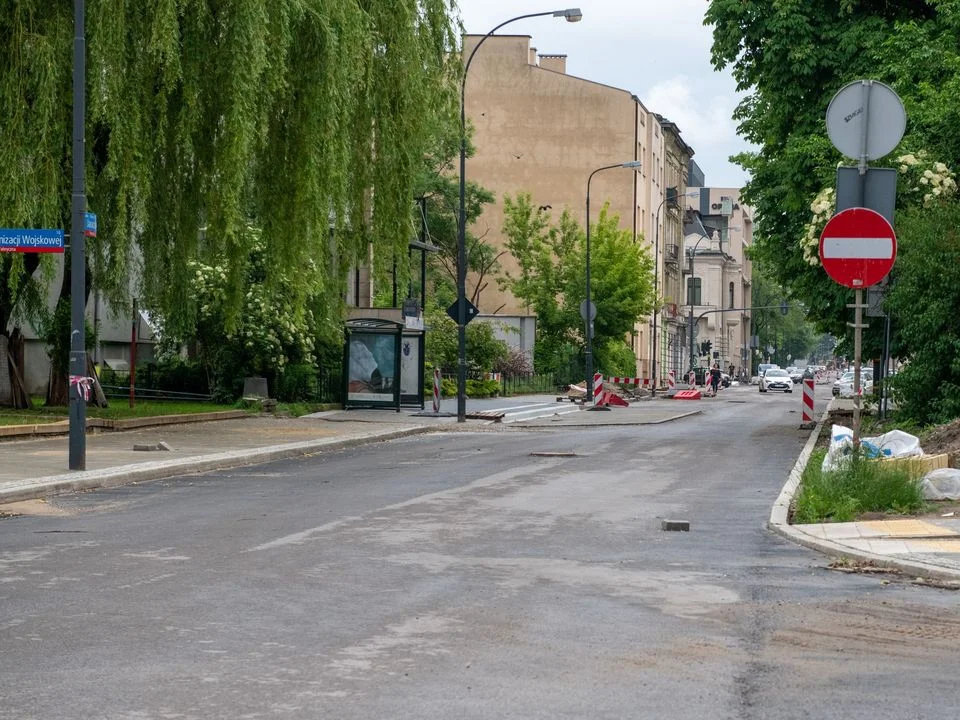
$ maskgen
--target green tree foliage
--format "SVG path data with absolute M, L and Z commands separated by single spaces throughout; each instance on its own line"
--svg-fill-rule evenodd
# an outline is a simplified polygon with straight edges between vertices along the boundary
M 956 136 L 957 97 L 960 62 L 960 2 L 953 0 L 819 0 L 773 3 L 756 0 L 711 0 L 705 21 L 714 26 L 713 60 L 716 68 L 731 66 L 740 90 L 748 93 L 735 114 L 742 135 L 760 148 L 735 159 L 752 174 L 743 198 L 756 208 L 755 257 L 792 296 L 803 300 L 822 329 L 845 335 L 849 292 L 829 280 L 822 269 L 805 263 L 800 242 L 810 218 L 810 203 L 821 188 L 834 184 L 835 167 L 842 159 L 827 138 L 823 118 L 831 97 L 846 83 L 866 76 L 890 83 L 904 100 L 911 121 L 902 149 L 928 148 L 949 165 L 960 159 L 960 144 L 947 140 Z
M 434 308 L 425 318 L 430 330 L 426 335 L 425 360 L 431 367 L 439 367 L 444 374 L 456 374 L 458 366 L 458 325 L 443 311 Z M 507 343 L 497 338 L 492 325 L 484 321 L 474 320 L 466 327 L 466 354 L 468 365 L 468 371 L 472 373 L 491 372 L 496 365 L 509 356 L 510 350 Z
M 784 367 L 791 363 L 786 359 L 788 355 L 793 359 L 805 358 L 815 346 L 817 339 L 813 329 L 806 319 L 806 308 L 801 304 L 796 302 L 788 304 L 787 315 L 783 314 L 780 305 L 784 302 L 785 292 L 760 271 L 754 271 L 750 304 L 757 309 L 752 312 L 752 334 L 757 335 L 762 357 L 769 355 L 765 349 L 772 346 L 775 350 L 770 360 Z
M 906 213 L 902 225 L 897 278 L 887 302 L 888 309 L 898 318 L 911 318 L 911 322 L 903 322 L 900 330 L 900 351 L 909 359 L 896 378 L 894 383 L 899 410 L 904 416 L 921 424 L 944 422 L 960 416 L 960 203 L 949 203 L 930 209 L 915 208 Z
M 904 101 L 908 117 L 907 133 L 891 159 L 876 164 L 892 164 L 900 171 L 895 226 L 900 240 L 898 259 L 890 279 L 895 287 L 902 277 L 915 277 L 919 255 L 906 247 L 913 239 L 923 237 L 927 226 L 918 207 L 932 211 L 944 201 L 914 172 L 920 167 L 941 179 L 941 192 L 955 182 L 949 168 L 960 167 L 960 16 L 960 0 L 809 0 L 805 2 L 766 2 L 762 0 L 711 0 L 705 20 L 714 27 L 713 60 L 717 68 L 730 66 L 745 97 L 735 114 L 742 135 L 759 149 L 735 159 L 752 174 L 743 198 L 756 208 L 755 259 L 794 298 L 802 301 L 821 330 L 848 339 L 852 292 L 830 281 L 813 256 L 808 224 L 833 214 L 833 198 L 821 192 L 835 183 L 835 167 L 844 160 L 828 141 L 823 118 L 830 99 L 844 84 L 862 78 L 875 78 L 892 86 Z M 931 326 L 914 313 L 917 308 L 938 308 L 943 296 L 937 283 L 914 283 L 910 305 L 893 301 L 893 354 L 907 359 L 919 346 L 917 333 L 928 332 Z M 946 417 L 951 411 L 949 382 L 916 397 L 925 407 L 910 410 L 914 417 Z M 874 322 L 864 334 L 864 357 L 878 356 L 883 323 Z M 960 335 L 960 330 L 944 326 L 952 335 L 938 338 L 942 343 Z M 945 267 L 956 261 L 945 254 L 935 266 Z M 930 393 L 942 394 L 945 402 L 938 404 Z M 949 250 L 941 245 L 930 245 L 937 253 Z
M 586 294 L 585 265 L 586 250 L 585 235 L 568 210 L 564 210 L 556 225 L 551 224 L 549 213 L 542 209 L 535 209 L 529 194 L 520 193 L 514 198 L 505 195 L 504 205 L 506 245 L 517 261 L 519 269 L 516 275 L 505 279 L 505 285 L 538 316 L 535 361 L 538 372 L 570 373 L 571 365 L 579 362 L 572 351 L 583 349 L 585 329 L 578 309 Z M 591 230 L 591 298 L 597 308 L 594 332 L 595 366 L 610 374 L 632 374 L 636 370 L 635 358 L 625 340 L 637 322 L 653 309 L 652 260 L 644 247 L 634 242 L 630 231 L 619 230 L 619 217 L 611 214 L 605 204 Z
M 89 243 L 89 262 L 106 297 L 119 300 L 127 293 L 130 269 L 142 265 L 142 297 L 178 331 L 192 326 L 199 308 L 190 295 L 190 261 L 223 265 L 227 332 L 242 311 L 250 246 L 246 225 L 252 217 L 270 241 L 264 264 L 267 284 L 277 284 L 283 269 L 318 262 L 323 272 L 284 276 L 292 305 L 327 290 L 326 316 L 338 316 L 341 278 L 349 264 L 373 255 L 377 277 L 385 278 L 394 256 L 407 253 L 415 176 L 439 124 L 454 114 L 459 67 L 450 4 L 445 0 L 270 0 L 156 0 L 149 2 L 87 0 L 88 205 L 99 214 L 98 238 Z M 69 227 L 70 194 L 72 2 L 21 0 L 0 9 L 0 40 L 4 57 L 0 72 L 0 109 L 5 121 L 0 156 L 0 225 L 18 227 Z M 6 332 L 9 318 L 33 272 L 28 258 L 3 256 L 0 262 L 0 332 Z M 337 227 L 335 252 L 331 252 L 329 227 L 332 217 Z

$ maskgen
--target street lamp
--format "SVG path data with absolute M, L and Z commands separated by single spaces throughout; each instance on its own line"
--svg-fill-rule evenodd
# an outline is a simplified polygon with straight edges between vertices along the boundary
M 459 208 L 457 250 L 457 295 L 458 349 L 458 385 L 457 394 L 458 422 L 466 422 L 466 338 L 465 329 L 467 321 L 466 280 L 467 264 L 466 247 L 465 188 L 466 138 L 465 97 L 465 85 L 468 71 L 474 56 L 484 41 L 505 25 L 524 19 L 543 16 L 562 17 L 569 22 L 578 22 L 583 18 L 579 8 L 569 8 L 563 10 L 551 11 L 521 15 L 502 22 L 486 34 L 474 47 L 465 64 L 461 82 L 460 129 L 461 136 L 459 166 L 460 173 L 459 188 Z
M 586 391 L 585 402 L 589 404 L 593 402 L 593 362 L 592 351 L 593 323 L 591 297 L 590 241 L 590 186 L 593 176 L 599 172 L 610 169 L 621 168 L 641 168 L 641 161 L 636 160 L 603 166 L 592 171 L 588 177 L 586 195 L 586 252 L 585 263 L 586 285 L 585 319 L 586 329 L 586 349 L 585 353 L 586 375 Z
M 710 239 L 706 234 L 702 234 L 697 241 L 692 251 L 689 255 L 689 278 L 688 291 L 689 319 L 689 330 L 690 356 L 689 360 L 690 364 L 690 371 L 694 371 L 694 308 L 693 295 L 694 259 L 700 243 L 705 239 Z M 701 229 L 703 227 L 701 222 Z
M 85 323 L 86 279 L 84 222 L 86 209 L 85 172 L 86 42 L 85 37 L 85 0 L 74 0 L 73 88 L 73 176 L 70 241 L 71 251 L 71 330 L 69 364 L 69 425 L 68 464 L 70 470 L 86 470 L 86 404 L 80 379 L 86 377 Z
M 699 195 L 699 190 L 669 196 L 669 193 L 659 205 L 656 214 L 655 229 L 654 286 L 654 301 L 657 302 L 658 298 L 659 258 L 659 223 L 661 210 L 666 202 L 684 197 L 695 196 Z M 658 385 L 657 353 L 658 323 L 660 308 L 656 306 L 653 318 L 651 368 L 651 396 L 655 396 Z

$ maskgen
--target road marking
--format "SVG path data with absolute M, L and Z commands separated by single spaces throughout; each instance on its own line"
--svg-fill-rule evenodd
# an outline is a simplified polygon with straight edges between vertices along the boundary
M 513 480 L 529 472 L 530 465 L 518 465 L 503 471 L 474 481 L 466 485 L 420 496 L 402 502 L 373 509 L 362 515 L 350 516 L 278 538 L 247 549 L 245 552 L 257 552 L 279 548 L 291 545 L 301 545 L 315 536 L 355 522 L 363 521 L 367 516 L 404 508 L 422 503 L 459 495 Z M 536 460 L 539 470 L 554 465 L 558 465 L 566 459 L 539 458 Z

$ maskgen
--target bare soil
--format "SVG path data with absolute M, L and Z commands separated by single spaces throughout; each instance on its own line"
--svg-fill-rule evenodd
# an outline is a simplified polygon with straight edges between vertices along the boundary
M 939 426 L 923 434 L 921 445 L 925 453 L 932 454 L 951 453 L 951 466 L 956 467 L 957 456 L 960 452 L 960 418 L 947 424 Z

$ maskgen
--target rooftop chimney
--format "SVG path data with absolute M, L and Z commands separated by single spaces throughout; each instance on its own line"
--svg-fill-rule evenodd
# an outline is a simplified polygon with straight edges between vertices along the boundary
M 540 62 L 539 64 L 541 68 L 564 74 L 566 73 L 566 61 L 567 55 L 559 55 L 541 54 L 539 57 Z
M 529 47 L 529 58 L 528 63 L 535 66 L 538 65 L 537 59 L 538 57 L 537 52 L 537 48 L 533 47 Z

